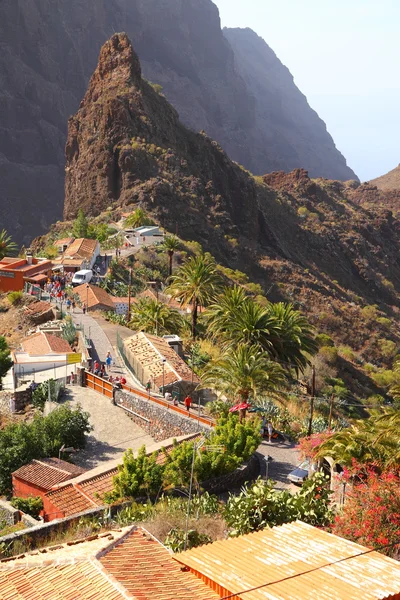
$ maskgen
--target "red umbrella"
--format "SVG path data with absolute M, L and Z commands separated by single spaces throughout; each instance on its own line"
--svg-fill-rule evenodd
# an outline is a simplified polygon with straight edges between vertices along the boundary
M 246 402 L 244 402 L 239 404 L 238 404 L 229 409 L 229 412 L 234 412 L 242 410 L 247 410 L 251 405 Z

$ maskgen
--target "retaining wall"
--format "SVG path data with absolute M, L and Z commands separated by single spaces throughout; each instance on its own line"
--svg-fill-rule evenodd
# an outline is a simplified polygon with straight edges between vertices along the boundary
M 115 394 L 115 401 L 116 405 L 127 409 L 127 413 L 133 421 L 153 437 L 154 440 L 158 442 L 166 439 L 203 431 L 209 431 L 209 427 L 192 418 L 186 417 L 172 410 L 163 407 L 124 391 L 117 391 Z M 133 411 L 136 415 L 129 412 L 128 411 Z
M 211 494 L 221 494 L 229 490 L 240 488 L 247 482 L 255 480 L 260 474 L 260 464 L 257 456 L 253 455 L 246 464 L 242 465 L 232 472 L 209 480 L 200 484 L 203 489 Z
M 20 521 L 20 514 L 19 510 L 15 508 L 8 502 L 4 500 L 0 500 L 0 522 L 4 522 L 8 525 L 14 525 Z

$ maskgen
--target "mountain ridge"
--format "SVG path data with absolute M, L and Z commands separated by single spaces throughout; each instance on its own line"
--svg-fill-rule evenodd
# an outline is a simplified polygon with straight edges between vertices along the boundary
M 63 200 L 64 152 L 67 118 L 76 111 L 96 64 L 100 47 L 112 32 L 124 27 L 135 41 L 145 77 L 163 86 L 165 95 L 178 110 L 184 123 L 196 130 L 205 130 L 209 136 L 219 141 L 231 157 L 260 173 L 279 168 L 289 169 L 294 166 L 313 168 L 313 164 L 295 164 L 271 159 L 279 136 L 275 135 L 265 144 L 257 127 L 256 102 L 235 62 L 235 54 L 221 28 L 218 9 L 210 0 L 174 0 L 167 3 L 163 0 L 59 0 L 32 0 L 28 3 L 21 0 L 4 0 L 0 5 L 0 37 L 2 44 L 0 67 L 2 86 L 0 92 L 0 176 L 2 183 L 0 194 L 0 227 L 4 227 L 19 241 L 28 244 L 33 236 L 44 231 L 61 216 Z M 328 165 L 334 170 L 336 160 L 343 166 L 343 160 L 335 149 Z M 349 170 L 344 180 L 355 175 Z

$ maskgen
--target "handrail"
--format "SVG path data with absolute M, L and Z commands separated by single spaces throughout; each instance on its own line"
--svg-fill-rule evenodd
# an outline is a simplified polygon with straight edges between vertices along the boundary
M 196 420 L 201 423 L 211 427 L 215 426 L 215 419 L 191 412 L 178 406 L 173 405 L 164 399 L 154 396 L 139 389 L 133 387 L 128 384 L 123 384 L 121 389 L 135 395 L 159 405 L 169 410 L 191 419 Z M 86 382 L 92 384 L 87 386 L 93 390 L 111 398 L 113 397 L 113 384 L 92 373 L 85 369 Z

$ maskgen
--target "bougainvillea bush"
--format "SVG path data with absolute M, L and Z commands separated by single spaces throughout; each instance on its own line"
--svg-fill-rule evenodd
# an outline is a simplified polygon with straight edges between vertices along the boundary
M 380 473 L 378 468 L 361 466 L 354 463 L 350 470 L 345 469 L 343 476 L 349 483 L 346 501 L 341 514 L 337 515 L 331 532 L 368 547 L 377 549 L 386 554 L 398 558 L 400 554 L 400 544 L 387 548 L 381 547 L 400 542 L 400 478 L 397 472 L 387 471 Z

